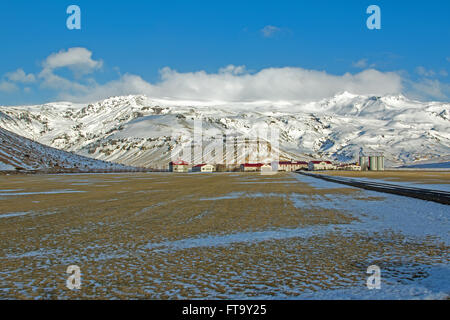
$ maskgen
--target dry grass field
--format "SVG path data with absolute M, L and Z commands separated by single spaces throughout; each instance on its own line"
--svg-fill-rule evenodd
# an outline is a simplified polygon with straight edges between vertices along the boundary
M 387 281 L 391 286 L 406 285 L 425 278 L 437 266 L 448 265 L 449 244 L 434 236 L 415 237 L 386 227 L 366 232 L 363 226 L 371 211 L 352 209 L 360 206 L 388 203 L 384 195 L 342 186 L 320 187 L 295 174 L 281 174 L 272 176 L 238 173 L 195 174 L 138 173 L 134 174 L 96 174 L 0 176 L 0 299 L 172 299 L 195 298 L 283 298 L 322 297 L 314 294 L 351 290 L 366 293 L 367 266 L 377 264 L 384 270 Z M 81 269 L 82 289 L 73 291 L 66 288 L 66 267 L 77 264 Z M 402 172 L 391 177 L 401 177 Z

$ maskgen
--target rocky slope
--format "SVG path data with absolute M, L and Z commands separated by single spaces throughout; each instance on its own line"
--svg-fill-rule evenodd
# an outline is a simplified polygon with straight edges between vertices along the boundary
M 90 172 L 129 171 L 134 169 L 125 166 L 89 158 L 63 151 L 50 147 L 46 146 L 8 131 L 4 129 L 0 128 L 0 171 L 34 171 L 57 172 Z

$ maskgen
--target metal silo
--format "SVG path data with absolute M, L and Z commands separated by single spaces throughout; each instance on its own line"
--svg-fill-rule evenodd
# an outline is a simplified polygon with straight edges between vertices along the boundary
M 375 156 L 369 156 L 369 165 L 370 171 L 376 171 L 378 170 L 377 161 L 377 157 Z
M 367 171 L 369 168 L 369 158 L 366 156 L 360 156 L 359 159 L 359 163 L 361 167 L 362 172 L 363 171 Z
M 378 171 L 384 171 L 384 156 L 377 156 L 377 167 Z

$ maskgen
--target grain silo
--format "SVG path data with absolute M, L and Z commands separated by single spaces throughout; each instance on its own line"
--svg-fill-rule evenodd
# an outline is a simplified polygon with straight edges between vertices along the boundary
M 377 156 L 369 156 L 369 167 L 370 171 L 377 171 L 378 169 L 377 160 Z
M 361 167 L 362 172 L 363 171 L 367 171 L 369 168 L 369 158 L 366 156 L 360 156 L 359 159 L 359 163 Z
M 384 171 L 384 156 L 379 156 L 375 157 L 377 158 L 377 170 L 380 171 Z

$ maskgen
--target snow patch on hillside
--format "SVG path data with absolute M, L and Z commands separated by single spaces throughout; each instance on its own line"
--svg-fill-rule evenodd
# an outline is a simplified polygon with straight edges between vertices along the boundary
M 15 167 L 11 166 L 13 165 L 2 163 L 4 162 L 0 162 L 0 171 L 14 171 L 15 169 Z

